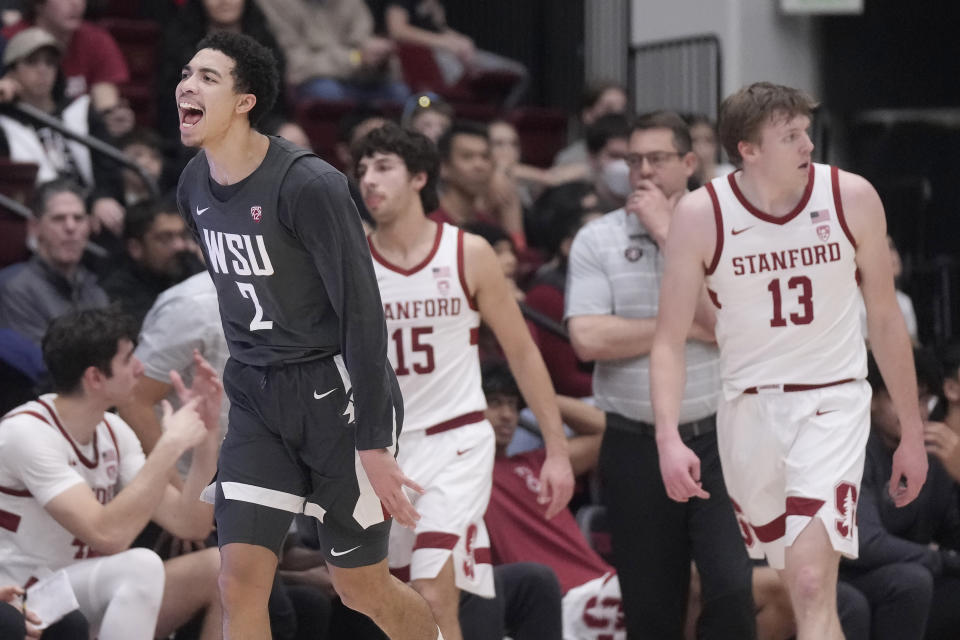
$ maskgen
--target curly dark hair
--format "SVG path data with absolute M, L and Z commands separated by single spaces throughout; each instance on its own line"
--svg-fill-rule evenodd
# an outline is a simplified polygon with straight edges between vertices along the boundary
M 137 328 L 134 320 L 115 305 L 107 308 L 73 311 L 57 318 L 50 324 L 42 341 L 42 353 L 55 393 L 70 394 L 79 391 L 84 373 L 92 365 L 109 377 L 112 373 L 112 360 L 117 353 L 120 340 L 127 339 L 135 344 L 137 340 Z
M 439 156 L 436 148 L 432 141 L 420 133 L 404 129 L 392 122 L 388 122 L 373 130 L 354 144 L 350 152 L 357 166 L 362 158 L 370 157 L 377 153 L 394 153 L 402 159 L 411 175 L 422 172 L 426 174 L 427 182 L 420 192 L 420 198 L 425 213 L 433 212 L 438 206 L 437 185 L 439 170 Z
M 482 386 L 483 391 L 486 396 L 497 395 L 502 395 L 511 397 L 515 397 L 522 402 L 523 399 L 518 386 L 506 362 L 498 360 L 495 360 L 484 363 L 481 368 Z
M 222 31 L 217 31 L 202 39 L 197 46 L 197 51 L 208 48 L 220 51 L 232 59 L 235 64 L 232 74 L 236 93 L 250 93 L 256 97 L 256 103 L 248 115 L 251 126 L 256 125 L 262 116 L 271 110 L 277 99 L 279 86 L 277 62 L 272 52 L 248 35 Z

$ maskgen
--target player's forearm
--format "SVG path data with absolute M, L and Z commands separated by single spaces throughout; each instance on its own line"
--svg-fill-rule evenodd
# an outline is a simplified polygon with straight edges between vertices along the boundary
M 648 354 L 652 345 L 656 322 L 655 318 L 628 318 L 612 315 L 597 315 L 571 318 L 569 325 L 572 345 L 577 356 L 584 361 L 596 361 L 613 360 L 643 356 Z
M 902 317 L 898 308 L 894 307 L 889 310 L 885 309 L 881 312 L 868 313 L 868 332 L 873 353 L 896 410 L 901 426 L 901 439 L 908 438 L 923 440 L 923 427 L 916 400 L 918 396 L 912 346 Z
M 656 436 L 658 440 L 678 437 L 679 413 L 685 381 L 685 342 L 681 340 L 670 340 L 665 337 L 660 337 L 655 341 L 651 351 L 650 374 L 650 389 L 656 424 Z
M 516 356 L 508 357 L 509 365 L 527 404 L 536 416 L 548 455 L 569 456 L 568 447 L 556 398 L 549 375 L 537 348 L 528 336 L 529 344 L 517 352 Z
M 202 491 L 212 480 L 216 472 L 217 456 L 217 446 L 204 444 L 194 448 L 190 467 L 180 492 L 178 514 L 183 516 L 175 524 L 171 523 L 171 533 L 181 538 L 194 540 L 203 539 L 209 534 L 212 524 L 212 505 L 202 502 L 199 498 Z
M 160 503 L 168 485 L 167 477 L 171 468 L 182 453 L 179 449 L 166 443 L 160 443 L 147 458 L 143 466 L 130 484 L 125 487 L 111 500 L 105 505 L 100 513 L 98 524 L 93 528 L 98 534 L 98 540 L 84 540 L 101 553 L 113 554 L 127 549 L 150 520 L 156 508 Z

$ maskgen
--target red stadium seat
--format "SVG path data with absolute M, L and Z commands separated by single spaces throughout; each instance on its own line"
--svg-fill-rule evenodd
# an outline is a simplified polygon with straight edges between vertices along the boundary
M 518 132 L 524 162 L 538 167 L 549 167 L 558 151 L 563 148 L 566 138 L 567 115 L 563 110 L 537 107 L 520 107 L 509 112 L 506 119 L 514 125 Z
M 339 121 L 358 106 L 352 101 L 333 101 L 318 99 L 308 99 L 297 102 L 295 108 L 295 119 L 305 131 L 310 140 L 314 151 L 322 158 L 332 164 L 337 165 L 335 150 L 338 139 Z
M 128 100 L 135 113 L 138 125 L 150 127 L 155 124 L 155 101 L 156 73 L 159 55 L 160 27 L 155 21 L 120 18 L 104 18 L 99 21 L 99 25 L 108 31 L 116 41 L 126 60 L 130 74 L 130 81 L 120 87 L 121 94 Z
M 451 103 L 461 103 L 499 105 L 519 79 L 517 74 L 507 71 L 483 71 L 467 73 L 454 85 L 447 84 L 430 48 L 422 45 L 406 43 L 396 43 L 396 51 L 401 64 L 404 80 L 413 92 L 433 91 Z

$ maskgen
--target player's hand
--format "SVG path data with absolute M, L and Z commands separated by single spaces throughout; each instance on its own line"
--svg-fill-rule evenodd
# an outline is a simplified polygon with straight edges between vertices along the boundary
M 40 639 L 43 631 L 37 627 L 42 624 L 42 622 L 38 615 L 27 608 L 24 613 L 26 632 L 26 638 L 35 639 Z
M 207 429 L 219 433 L 219 424 L 223 398 L 223 389 L 222 384 L 217 373 L 205 358 L 195 349 L 193 353 L 194 369 L 193 381 L 188 389 L 177 371 L 171 370 L 170 374 L 171 382 L 182 404 L 186 403 L 195 398 L 199 399 L 197 410 Z
M 919 493 L 925 481 L 928 468 L 927 453 L 920 438 L 902 438 L 893 456 L 892 471 L 888 489 L 889 493 L 897 507 L 902 507 L 914 500 Z
M 198 412 L 198 407 L 202 398 L 196 397 L 190 400 L 175 412 L 169 402 L 165 398 L 161 403 L 163 413 L 161 423 L 164 431 L 159 442 L 166 441 L 170 442 L 182 453 L 200 444 L 206 436 L 208 432 Z
M 700 461 L 696 454 L 684 444 L 680 438 L 677 436 L 657 441 L 658 455 L 661 474 L 668 497 L 679 502 L 686 502 L 693 497 L 707 499 L 711 496 L 702 487 L 700 476 Z
M 638 186 L 628 197 L 625 206 L 626 211 L 636 216 L 638 220 L 661 247 L 665 240 L 669 229 L 670 217 L 681 195 L 680 193 L 668 198 L 660 188 L 650 180 L 642 180 Z
M 951 429 L 941 422 L 930 422 L 925 424 L 924 435 L 926 450 L 937 456 L 948 473 L 952 476 L 954 480 L 960 482 L 960 437 Z
M 542 467 L 540 477 L 540 491 L 538 497 L 538 504 L 548 504 L 544 515 L 546 519 L 550 519 L 564 509 L 572 496 L 574 487 L 574 479 L 569 457 L 565 455 L 548 455 Z
M 42 620 L 33 612 L 26 608 L 24 615 L 26 622 L 27 638 L 39 638 L 41 633 L 34 625 L 40 625 Z M 12 585 L 0 587 L 0 602 L 4 602 L 11 603 L 25 594 L 24 588 Z
M 393 455 L 385 448 L 365 450 L 358 451 L 361 463 L 374 490 L 387 512 L 402 526 L 413 529 L 420 516 L 404 492 L 403 487 L 408 487 L 421 494 L 425 491 L 416 483 L 405 475 L 397 463 Z
M 0 602 L 12 603 L 17 597 L 22 597 L 24 593 L 24 589 L 18 586 L 12 585 L 0 587 Z

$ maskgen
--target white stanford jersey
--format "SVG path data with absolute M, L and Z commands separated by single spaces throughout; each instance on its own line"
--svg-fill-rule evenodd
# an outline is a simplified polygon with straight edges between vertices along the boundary
M 477 346 L 480 316 L 468 293 L 464 271 L 463 230 L 444 223 L 438 223 L 433 248 L 422 262 L 410 269 L 403 269 L 390 263 L 370 244 L 387 326 L 389 359 L 395 371 L 404 400 L 403 432 L 408 432 L 436 427 L 449 428 L 482 420 L 486 402 L 482 391 L 479 358 Z
M 105 413 L 92 441 L 86 445 L 77 444 L 65 431 L 54 407 L 55 394 L 48 394 L 14 409 L 0 421 L 0 584 L 24 584 L 45 574 L 47 570 L 55 570 L 97 554 L 65 529 L 43 507 L 48 501 L 77 484 L 87 483 L 101 504 L 106 504 L 124 485 L 129 483 L 143 465 L 144 457 L 137 438 L 128 425 L 115 415 Z
M 866 376 L 866 351 L 858 314 L 862 300 L 856 279 L 855 242 L 844 218 L 836 168 L 827 165 L 811 164 L 808 185 L 795 209 L 782 218 L 774 218 L 751 205 L 738 188 L 735 177 L 739 172 L 715 179 L 706 186 L 713 203 L 718 232 L 716 251 L 706 279 L 711 297 L 718 308 L 716 333 L 721 355 L 721 374 L 725 398 L 730 399 L 752 387 L 774 391 L 781 385 L 819 385 L 850 379 L 860 379 Z

